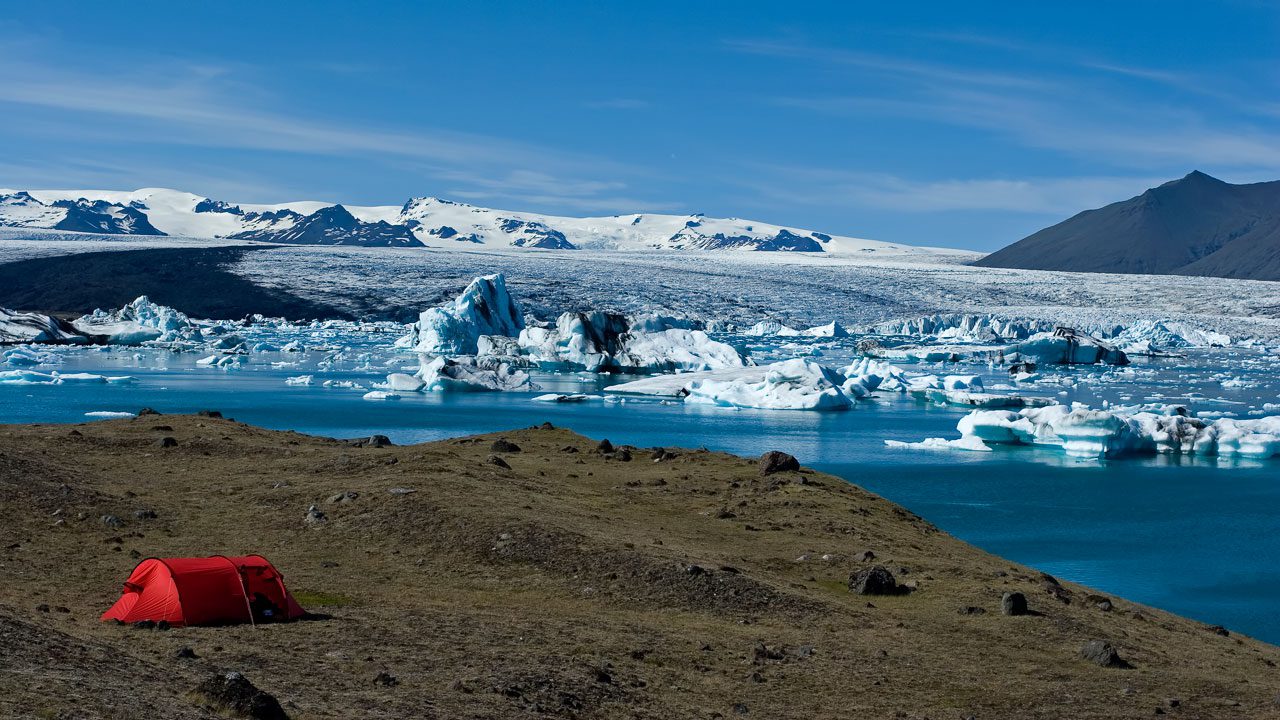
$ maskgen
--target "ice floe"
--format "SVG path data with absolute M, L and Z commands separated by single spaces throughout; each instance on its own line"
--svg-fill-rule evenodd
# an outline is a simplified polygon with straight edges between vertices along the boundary
M 743 378 L 724 380 L 709 379 L 693 380 L 687 386 L 686 402 L 728 407 L 791 410 L 840 410 L 849 408 L 854 402 L 841 388 L 846 378 L 836 371 L 806 359 L 794 359 L 764 366 L 761 379 Z
M 1129 361 L 1125 353 L 1114 346 L 1095 337 L 1079 333 L 1072 329 L 1060 327 L 1050 333 L 1037 333 L 1020 342 L 1008 346 L 999 352 L 1005 362 L 1033 362 L 1039 364 L 1078 364 L 1089 365 L 1101 363 L 1111 365 L 1127 365 Z
M 528 373 L 502 362 L 489 363 L 477 362 L 476 358 L 461 357 L 457 358 L 438 357 L 422 365 L 416 376 L 422 383 L 421 390 L 429 392 L 448 391 L 519 391 L 540 389 L 530 379 Z
M 1091 458 L 1111 457 L 1132 454 L 1169 454 L 1262 457 L 1280 455 L 1280 416 L 1239 419 L 1224 417 L 1212 419 L 1194 417 L 1180 406 L 1167 406 L 1158 411 L 1117 408 L 1106 410 L 1077 406 L 1054 405 L 1017 411 L 1001 410 L 974 410 L 956 424 L 961 434 L 959 441 L 928 440 L 935 447 L 962 447 L 975 450 L 977 444 L 1044 445 L 1060 447 L 1068 455 Z M 897 444 L 902 447 L 917 445 Z
M 84 344 L 91 342 L 91 338 L 87 337 L 70 323 L 48 315 L 30 312 L 22 312 L 0 308 L 0 345 L 19 343 Z
M 526 327 L 519 336 L 518 345 L 531 360 L 548 367 L 585 370 L 589 372 L 655 372 L 700 371 L 743 366 L 746 362 L 740 352 L 731 345 L 711 339 L 704 331 L 683 327 L 688 321 L 658 316 L 642 316 L 635 318 L 597 311 L 588 313 L 563 313 L 552 327 Z

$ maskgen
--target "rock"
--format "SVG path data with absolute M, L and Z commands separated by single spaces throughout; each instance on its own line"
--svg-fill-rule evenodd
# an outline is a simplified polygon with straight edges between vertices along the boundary
M 161 620 L 156 623 L 155 629 L 159 631 L 168 631 L 172 627 L 167 620 Z
M 354 491 L 346 491 L 330 496 L 326 501 L 331 504 L 348 503 L 352 502 L 359 498 L 359 493 Z
M 229 717 L 246 718 L 253 720 L 287 720 L 287 716 L 275 697 L 258 689 L 239 672 L 229 672 L 224 675 L 215 675 L 204 681 L 193 690 L 191 694 L 196 700 L 213 710 Z
M 537 425 L 537 429 L 544 430 L 554 430 L 555 426 L 548 421 L 545 421 L 538 426 Z
M 762 664 L 768 660 L 781 660 L 785 659 L 785 655 L 782 651 L 775 648 L 770 648 L 762 641 L 757 641 L 753 648 L 753 664 Z
M 199 657 L 190 646 L 183 646 L 176 651 L 175 656 L 180 659 L 196 659 Z
M 980 615 L 986 612 L 985 608 L 978 606 L 965 606 L 958 609 L 958 613 L 964 615 Z
M 1122 659 L 1111 644 L 1103 640 L 1091 640 L 1084 645 L 1081 651 L 1082 658 L 1102 667 L 1119 668 L 1130 668 L 1130 664 Z
M 1214 625 L 1210 626 L 1206 626 L 1208 630 L 1213 633 L 1220 636 L 1226 637 L 1230 635 L 1230 633 L 1224 626 L 1220 625 Z
M 614 452 L 614 446 L 608 439 L 604 439 L 600 441 L 597 447 L 597 451 L 601 453 L 610 453 Z
M 565 446 L 560 449 L 560 452 L 567 453 L 578 453 L 579 449 L 577 447 L 569 445 L 571 446 Z
M 150 416 L 157 416 L 162 414 L 149 407 L 144 407 L 137 412 L 137 417 Z
M 624 462 L 628 462 L 632 460 L 632 456 L 629 450 L 624 448 L 615 452 L 612 457 L 616 460 Z
M 857 562 L 861 562 L 865 563 L 874 561 L 877 556 L 872 550 L 865 550 L 856 554 L 853 559 Z
M 223 416 L 221 412 L 216 410 L 201 410 L 196 413 L 200 417 L 219 419 L 221 419 Z
M 799 471 L 800 467 L 797 459 L 792 455 L 779 451 L 770 451 L 763 454 L 759 459 L 760 475 L 768 475 L 780 472 L 794 472 Z
M 373 684 L 385 687 L 393 687 L 398 685 L 399 681 L 397 677 L 385 671 L 381 671 L 373 679 Z
M 395 488 L 389 488 L 387 493 L 394 495 L 405 495 L 415 493 L 418 491 L 416 489 L 410 488 L 397 487 Z
M 377 448 L 390 447 L 394 445 L 387 436 L 379 434 L 363 438 L 346 439 L 340 442 L 352 447 L 362 448 L 366 447 Z
M 493 453 L 517 453 L 521 451 L 521 448 L 516 444 L 504 438 L 499 439 L 494 441 L 490 448 Z
M 857 571 L 850 576 L 848 583 L 850 591 L 862 595 L 889 595 L 900 594 L 904 590 L 898 586 L 894 577 L 890 571 L 883 566 L 877 565 Z
M 171 436 L 166 436 L 159 439 L 155 442 L 155 445 L 162 448 L 167 448 L 176 447 L 179 443 Z
M 501 456 L 494 454 L 488 456 L 486 463 L 505 469 L 510 469 L 510 466 Z
M 1001 601 L 1001 611 L 1004 615 L 1011 616 L 1017 616 L 1026 615 L 1029 613 L 1027 600 L 1024 594 L 1019 592 L 1008 592 L 1003 594 Z
M 140 520 L 155 519 L 159 516 L 155 511 L 148 509 L 141 509 L 134 512 L 134 517 Z
M 36 611 L 44 613 L 50 613 L 50 606 L 46 604 L 40 604 L 35 607 Z
M 311 505 L 308 509 L 304 522 L 309 525 L 317 525 L 327 522 L 327 515 L 315 505 Z
M 157 625 L 155 621 L 147 620 L 141 620 L 133 623 L 133 628 L 141 630 L 154 630 Z
M 101 521 L 106 527 L 117 528 L 121 527 L 125 524 L 120 518 L 114 515 L 109 514 L 101 516 Z

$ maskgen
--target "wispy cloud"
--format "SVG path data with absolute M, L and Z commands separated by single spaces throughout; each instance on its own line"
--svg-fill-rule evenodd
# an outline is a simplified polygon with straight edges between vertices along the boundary
M 628 210 L 627 206 L 613 204 L 626 184 L 622 179 L 645 171 L 612 160 L 500 137 L 429 126 L 393 127 L 371 121 L 336 123 L 281 107 L 269 89 L 243 80 L 244 68 L 203 64 L 155 63 L 132 68 L 127 72 L 94 72 L 41 63 L 9 53 L 0 45 L 0 63 L 6 67 L 6 80 L 0 83 L 0 113 L 21 108 L 52 113 L 50 125 L 30 129 L 33 134 L 69 133 L 78 140 L 130 143 L 145 138 L 147 142 L 254 151 L 270 151 L 322 157 L 358 157 L 381 162 L 416 166 L 427 175 L 462 183 L 457 192 L 503 199 L 535 196 L 541 204 Z
M 914 180 L 890 174 L 795 166 L 761 165 L 740 182 L 775 203 L 804 206 L 841 206 L 920 213 L 964 211 L 993 211 L 1029 215 L 1062 216 L 1130 197 L 1167 179 L 1158 177 L 1114 176 L 1016 178 L 964 178 L 940 180 Z M 760 177 L 772 178 L 775 182 L 759 182 Z

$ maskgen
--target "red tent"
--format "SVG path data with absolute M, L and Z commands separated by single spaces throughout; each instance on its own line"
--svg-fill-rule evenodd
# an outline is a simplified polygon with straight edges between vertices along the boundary
M 305 613 L 286 588 L 281 575 L 267 559 L 256 555 L 239 557 L 214 556 L 205 558 L 148 558 L 137 565 L 126 582 L 120 599 L 101 616 L 101 620 L 117 620 L 130 623 L 144 620 L 165 621 L 172 625 L 199 625 L 290 620 L 300 617 Z

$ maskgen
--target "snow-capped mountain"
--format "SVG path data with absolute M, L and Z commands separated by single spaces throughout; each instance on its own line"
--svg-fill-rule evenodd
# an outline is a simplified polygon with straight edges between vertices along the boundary
M 237 204 L 174 190 L 150 188 L 129 192 L 82 190 L 0 190 L 0 227 L 43 228 L 97 233 L 239 239 L 294 244 L 453 248 L 480 246 L 568 250 L 581 249 L 637 249 L 771 251 L 873 255 L 934 255 L 937 250 L 841 236 L 747 220 L 711 218 L 700 215 L 635 214 L 604 217 L 577 218 L 490 209 L 428 197 L 412 199 L 401 206 L 356 206 L 307 201 L 272 205 Z

